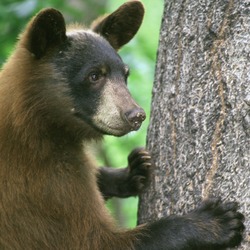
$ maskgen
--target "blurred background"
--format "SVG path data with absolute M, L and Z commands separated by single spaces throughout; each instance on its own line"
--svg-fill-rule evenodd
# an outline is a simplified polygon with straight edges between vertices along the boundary
M 91 148 L 95 148 L 94 153 L 100 166 L 127 167 L 127 156 L 133 148 L 138 147 L 145 146 L 146 140 L 146 135 L 150 112 L 151 96 L 151 91 L 153 83 L 157 48 L 158 46 L 159 32 L 163 9 L 163 0 L 142 0 L 146 11 L 143 23 L 138 33 L 132 41 L 119 51 L 125 63 L 129 65 L 131 74 L 128 82 L 128 86 L 137 103 L 145 109 L 147 116 L 146 120 L 139 131 L 131 133 L 121 138 L 107 136 L 101 144 L 95 145 Z M 42 0 L 0 0 L 0 67 L 4 63 L 13 50 L 19 34 L 24 28 L 29 19 L 42 8 L 47 7 L 54 7 L 61 11 L 66 19 L 66 23 L 75 22 L 81 23 L 87 26 L 96 18 L 103 14 L 112 12 L 122 4 L 125 0 Z M 134 197 L 126 199 L 112 199 L 107 202 L 107 206 L 121 227 L 134 227 L 136 223 L 138 198 Z

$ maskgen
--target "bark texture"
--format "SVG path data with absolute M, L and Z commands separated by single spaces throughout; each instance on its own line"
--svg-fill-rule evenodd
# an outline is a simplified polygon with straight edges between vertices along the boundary
M 244 244 L 240 249 L 250 249 L 250 100 L 250 2 L 246 0 L 165 0 L 165 7 L 161 30 L 160 40 L 153 93 L 151 116 L 147 140 L 147 147 L 151 152 L 156 165 L 151 185 L 148 191 L 140 197 L 138 224 L 174 213 L 181 214 L 190 210 L 199 204 L 201 200 L 211 196 L 222 197 L 223 200 L 237 200 L 240 204 L 240 209 L 246 217 L 246 235 Z

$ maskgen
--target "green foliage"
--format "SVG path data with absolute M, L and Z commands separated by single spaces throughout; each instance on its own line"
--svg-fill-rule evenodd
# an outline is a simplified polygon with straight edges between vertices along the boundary
M 147 118 L 138 132 L 133 132 L 121 138 L 110 137 L 106 137 L 103 143 L 103 151 L 110 164 L 114 167 L 125 167 L 127 164 L 127 156 L 133 148 L 145 145 L 145 141 L 150 112 L 151 92 L 153 82 L 155 63 L 163 5 L 163 0 L 154 1 L 150 0 L 142 0 L 146 10 L 144 21 L 141 28 L 135 38 L 127 45 L 121 49 L 120 53 L 123 59 L 130 67 L 131 72 L 129 80 L 129 88 L 136 101 L 146 110 Z M 66 17 L 66 22 L 75 21 L 83 23 L 89 23 L 89 18 L 94 18 L 101 14 L 111 12 L 121 5 L 126 0 L 105 0 L 101 1 L 93 0 L 77 0 L 73 1 L 51 0 L 45 0 L 41 1 L 37 0 L 1 0 L 0 5 L 0 65 L 2 65 L 13 49 L 18 35 L 32 16 L 41 9 L 45 7 L 53 7 L 59 9 Z M 122 204 L 122 214 L 127 217 L 123 217 L 123 225 L 130 227 L 136 225 L 137 202 L 137 198 L 131 198 L 120 201 Z M 100 165 L 106 164 L 100 158 Z M 110 201 L 108 207 L 112 207 Z M 116 213 L 113 205 L 113 211 Z

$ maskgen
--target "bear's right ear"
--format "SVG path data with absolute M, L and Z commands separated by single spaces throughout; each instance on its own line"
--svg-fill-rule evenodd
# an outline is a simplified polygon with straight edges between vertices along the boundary
M 62 43 L 66 38 L 66 28 L 64 18 L 60 12 L 52 8 L 48 8 L 41 11 L 33 18 L 26 30 L 25 34 L 26 38 L 24 42 L 26 47 L 30 52 L 34 54 L 37 59 L 39 59 L 45 55 L 48 49 L 49 49 Z
M 109 15 L 97 20 L 93 22 L 91 28 L 94 32 L 98 33 L 104 37 L 105 37 L 115 50 L 117 50 L 132 39 L 137 32 L 142 22 L 144 14 L 144 8 L 142 3 L 137 0 L 129 1 L 125 3 L 121 6 L 115 11 Z

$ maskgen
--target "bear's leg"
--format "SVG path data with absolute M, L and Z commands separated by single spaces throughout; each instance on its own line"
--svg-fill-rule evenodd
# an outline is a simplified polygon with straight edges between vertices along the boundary
M 222 203 L 219 199 L 212 199 L 204 202 L 199 208 L 188 214 L 183 216 L 170 216 L 146 225 L 147 230 L 146 234 L 142 235 L 135 247 L 135 250 L 220 250 L 238 246 L 242 242 L 244 227 L 243 223 L 244 219 L 243 215 L 237 211 L 238 207 L 237 203 L 231 202 Z
M 118 197 L 123 198 L 131 196 L 135 196 L 139 194 L 147 185 L 149 183 L 151 167 L 151 158 L 149 152 L 142 148 L 137 148 L 132 151 L 128 157 L 128 167 L 116 169 L 108 167 L 104 167 L 100 168 L 99 173 L 97 177 L 98 183 L 99 188 L 104 198 L 107 199 L 114 197 Z

